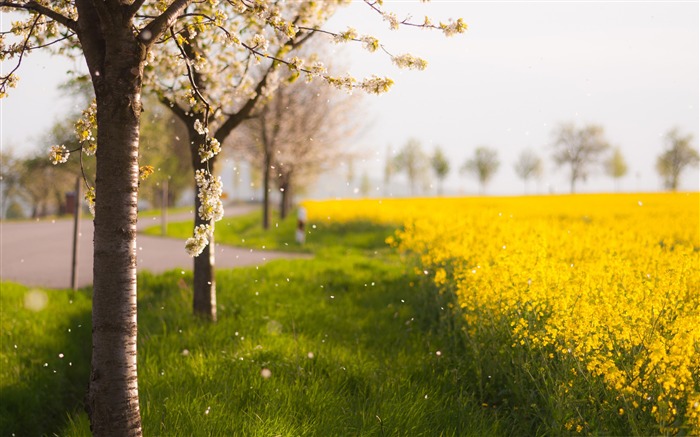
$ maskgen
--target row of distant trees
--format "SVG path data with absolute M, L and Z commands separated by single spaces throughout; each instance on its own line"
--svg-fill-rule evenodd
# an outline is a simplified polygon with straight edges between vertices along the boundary
M 577 183 L 586 180 L 593 170 L 600 167 L 607 175 L 615 180 L 617 188 L 620 179 L 628 173 L 629 167 L 620 148 L 611 146 L 605 138 L 603 127 L 596 125 L 589 125 L 579 128 L 572 123 L 561 123 L 553 133 L 553 140 L 549 147 L 554 165 L 567 168 L 571 193 L 575 192 Z M 431 170 L 437 181 L 437 192 L 442 195 L 443 183 L 452 169 L 451 162 L 438 145 L 430 156 L 424 152 L 419 141 L 411 138 L 394 156 L 388 153 L 383 180 L 387 185 L 395 173 L 404 173 L 408 180 L 411 194 L 415 194 L 417 185 L 426 180 Z M 663 180 L 664 187 L 669 190 L 677 191 L 681 174 L 686 168 L 698 165 L 700 158 L 697 151 L 692 145 L 693 135 L 681 133 L 679 129 L 673 128 L 665 135 L 663 149 L 657 158 L 656 169 Z M 497 150 L 487 146 L 478 146 L 459 169 L 460 174 L 474 177 L 478 180 L 482 194 L 499 169 L 501 164 Z M 544 172 L 544 161 L 533 149 L 524 149 L 513 163 L 514 171 L 525 184 L 532 179 L 540 179 Z

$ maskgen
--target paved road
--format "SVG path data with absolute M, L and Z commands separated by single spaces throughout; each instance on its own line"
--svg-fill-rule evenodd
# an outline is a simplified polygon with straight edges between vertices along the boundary
M 7 281 L 14 281 L 30 286 L 53 288 L 70 288 L 73 220 L 69 219 L 45 220 L 17 222 L 0 222 L 0 279 Z M 137 253 L 138 271 L 145 270 L 157 273 L 176 268 L 192 270 L 192 258 L 185 252 L 183 240 L 148 236 L 139 233 L 137 237 Z M 216 244 L 216 268 L 228 268 L 257 265 L 273 259 L 297 257 L 301 255 L 261 250 L 252 250 Z M 82 287 L 92 283 L 92 264 L 93 222 L 88 219 L 82 219 L 80 225 L 80 239 L 78 253 L 78 285 Z M 256 207 L 244 205 L 225 209 L 227 216 L 245 213 Z M 160 222 L 158 217 L 139 220 L 139 230 Z M 173 222 L 192 218 L 190 213 L 169 216 L 169 221 Z

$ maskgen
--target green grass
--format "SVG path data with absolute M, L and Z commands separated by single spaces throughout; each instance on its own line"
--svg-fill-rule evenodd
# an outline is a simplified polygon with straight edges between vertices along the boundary
M 144 211 L 139 211 L 138 216 L 141 219 L 145 218 L 158 217 L 162 214 L 161 208 L 152 208 Z M 169 215 L 174 214 L 191 211 L 194 208 L 191 206 L 182 206 L 180 207 L 172 207 L 167 209 L 167 214 Z
M 338 223 L 309 223 L 306 227 L 307 236 L 305 244 L 301 245 L 295 242 L 296 216 L 293 212 L 283 220 L 273 213 L 270 230 L 262 229 L 262 211 L 258 211 L 231 218 L 225 218 L 215 224 L 215 239 L 217 243 L 260 249 L 309 253 L 324 253 L 345 254 L 349 252 L 387 252 L 386 238 L 394 233 L 396 226 L 380 225 L 368 222 Z M 167 237 L 185 239 L 191 236 L 193 231 L 193 220 L 175 223 L 168 223 Z M 148 235 L 161 236 L 161 226 L 151 226 L 143 232 Z
M 87 386 L 90 362 L 91 320 L 90 312 L 91 304 L 89 294 L 85 291 L 44 291 L 25 287 L 14 283 L 2 282 L 0 286 L 0 436 L 35 436 L 58 430 L 65 422 L 69 414 L 80 411 Z
M 217 274 L 219 322 L 211 325 L 191 316 L 191 273 L 175 271 L 160 275 L 139 275 L 139 385 L 144 434 L 163 436 L 396 436 L 476 436 L 505 434 L 502 423 L 475 400 L 464 378 L 468 364 L 460 342 L 442 321 L 443 308 L 432 288 L 423 286 L 420 278 L 385 247 L 383 240 L 391 230 L 359 223 L 330 228 L 311 228 L 307 247 L 320 249 L 314 259 L 272 262 L 258 268 L 220 270 Z M 2 412 L 0 435 L 89 435 L 88 423 L 81 403 L 89 372 L 89 293 L 50 290 L 48 307 L 35 313 L 22 308 L 27 289 L 18 285 L 2 283 Z M 229 226 L 244 234 L 247 227 L 233 223 Z M 263 368 L 270 371 L 270 378 L 262 377 Z M 282 237 L 270 236 L 266 242 Z

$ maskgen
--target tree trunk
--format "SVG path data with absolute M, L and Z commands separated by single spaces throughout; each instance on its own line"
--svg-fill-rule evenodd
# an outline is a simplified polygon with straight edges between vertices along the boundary
M 96 46 L 83 43 L 97 98 L 97 124 L 99 133 L 96 164 L 96 199 L 94 225 L 94 274 L 92 328 L 92 367 L 86 406 L 90 418 L 92 433 L 97 436 L 138 436 L 142 435 L 137 382 L 137 321 L 136 240 L 139 130 L 141 107 L 140 97 L 143 68 L 144 50 L 128 27 L 103 31 L 107 34 L 100 51 L 92 53 Z M 94 23 L 82 23 L 90 27 Z
M 268 151 L 266 147 L 264 149 L 264 158 L 263 181 L 263 229 L 268 230 L 270 226 L 270 181 L 271 151 Z
M 283 182 L 280 187 L 281 191 L 280 202 L 280 220 L 284 220 L 288 215 L 291 202 L 291 184 L 289 180 Z
M 194 276 L 193 285 L 193 310 L 195 315 L 214 321 L 217 319 L 216 298 L 215 267 L 215 243 L 213 233 L 208 244 L 201 254 L 193 259 L 193 272 Z M 201 144 L 205 141 L 205 137 L 193 131 L 189 134 L 192 141 L 191 153 L 192 151 L 192 164 L 195 175 L 197 170 L 203 170 L 208 169 L 213 175 L 216 157 L 212 158 L 208 162 L 202 163 L 198 152 L 200 143 Z M 201 201 L 198 196 L 198 188 L 195 183 L 195 194 L 194 229 L 201 225 L 212 225 L 212 221 L 202 219 L 198 212 L 201 205 Z

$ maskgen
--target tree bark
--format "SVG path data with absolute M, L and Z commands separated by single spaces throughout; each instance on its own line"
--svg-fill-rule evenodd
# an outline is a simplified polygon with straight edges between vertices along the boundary
M 264 152 L 263 183 L 263 229 L 268 230 L 270 227 L 270 191 L 271 151 L 268 151 L 266 146 L 264 146 Z
M 200 255 L 193 258 L 193 310 L 195 315 L 214 321 L 217 319 L 216 296 L 215 269 L 215 243 L 213 233 L 208 244 Z M 199 154 L 199 145 L 205 141 L 205 137 L 192 131 L 189 137 L 195 139 L 191 142 L 192 164 L 195 175 L 197 170 L 201 170 L 208 169 L 213 175 L 216 158 L 211 158 L 208 162 L 202 163 Z M 201 225 L 213 225 L 212 221 L 202 219 L 198 212 L 201 205 L 201 201 L 198 196 L 198 188 L 195 182 L 195 198 L 194 227 Z
M 93 434 L 97 436 L 138 436 L 142 434 L 139 407 L 137 376 L 136 225 L 137 220 L 138 162 L 139 131 L 141 108 L 140 96 L 145 50 L 136 40 L 130 29 L 117 26 L 113 28 L 103 25 L 104 41 L 93 40 L 83 46 L 92 77 L 97 99 L 97 124 L 99 133 L 96 163 L 94 237 L 94 274 L 92 325 L 92 368 L 86 405 Z M 86 34 L 97 24 L 81 22 Z M 90 21 L 89 14 L 81 10 L 81 20 Z
M 284 220 L 287 216 L 289 212 L 289 208 L 291 203 L 291 184 L 289 180 L 285 180 L 280 186 L 281 191 L 280 202 L 280 220 Z

